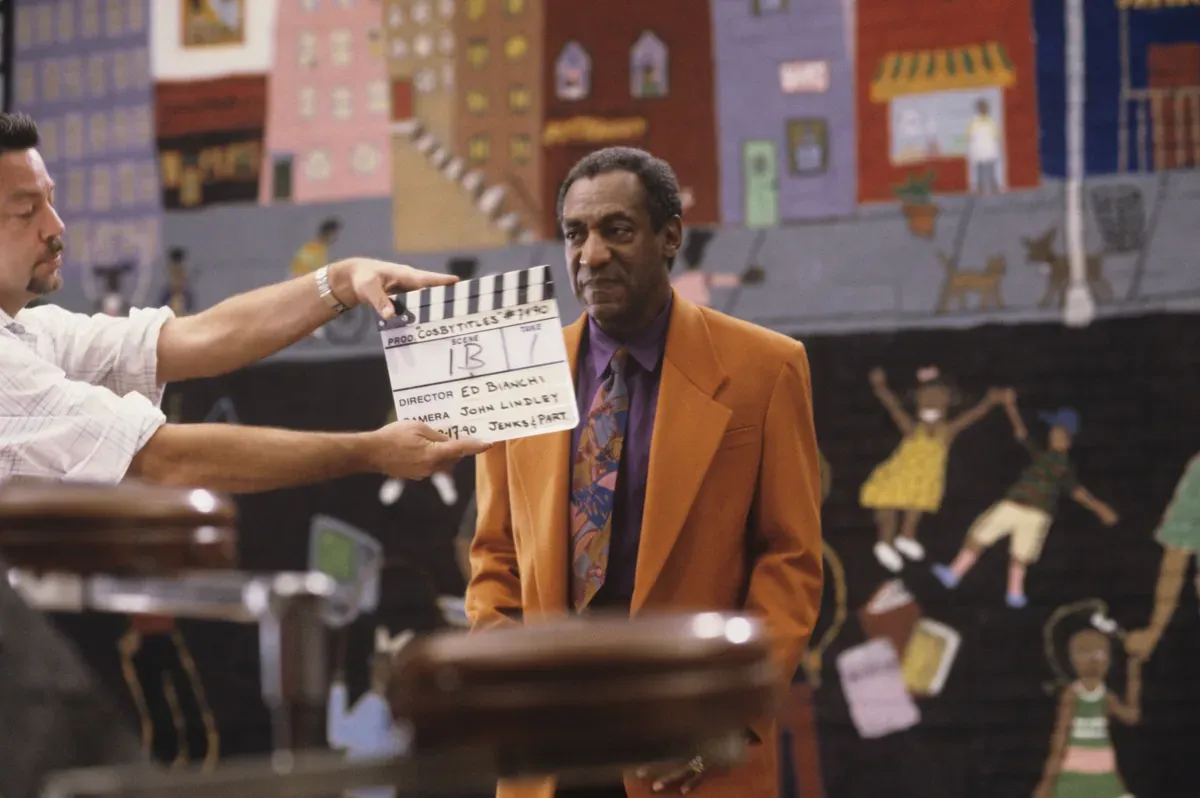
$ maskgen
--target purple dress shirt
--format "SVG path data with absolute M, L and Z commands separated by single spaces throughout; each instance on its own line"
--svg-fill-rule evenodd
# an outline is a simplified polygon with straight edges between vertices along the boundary
M 647 486 L 650 449 L 658 398 L 662 361 L 674 295 L 647 329 L 625 344 L 629 354 L 625 374 L 629 397 L 629 410 L 618 475 L 611 528 L 610 555 L 604 583 L 588 607 L 627 609 L 632 598 Z M 607 335 L 589 318 L 585 334 L 581 339 L 577 363 L 576 390 L 581 422 L 572 433 L 572 466 L 593 400 L 611 360 L 621 344 Z

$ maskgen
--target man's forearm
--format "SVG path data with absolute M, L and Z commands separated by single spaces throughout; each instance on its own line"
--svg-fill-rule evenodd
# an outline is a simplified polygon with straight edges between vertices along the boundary
M 163 326 L 158 343 L 158 382 L 163 383 L 222 375 L 256 362 L 297 342 L 334 317 L 334 313 L 320 297 L 315 278 L 309 274 L 234 296 L 198 314 L 170 320 Z M 331 267 L 329 273 L 334 295 L 342 302 L 351 303 L 353 292 L 337 284 L 338 270 Z
M 129 474 L 154 483 L 201 488 L 230 493 L 249 493 L 305 485 L 373 470 L 370 433 L 326 433 L 298 432 L 271 428 L 220 424 L 169 424 L 162 427 L 133 459 Z

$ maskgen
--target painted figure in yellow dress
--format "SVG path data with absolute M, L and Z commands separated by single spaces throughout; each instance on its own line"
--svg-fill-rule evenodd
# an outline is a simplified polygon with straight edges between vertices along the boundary
M 1003 392 L 993 387 L 982 401 L 951 420 L 947 413 L 961 400 L 957 391 L 936 367 L 925 367 L 917 371 L 918 385 L 913 394 L 914 418 L 888 386 L 885 372 L 878 367 L 870 372 L 869 380 L 876 396 L 890 414 L 903 436 L 899 445 L 889 457 L 875 468 L 860 490 L 860 506 L 874 510 L 878 536 L 874 551 L 877 560 L 890 571 L 897 572 L 904 566 L 901 554 L 913 560 L 923 560 L 925 551 L 917 539 L 918 526 L 923 514 L 938 512 L 942 502 L 949 449 L 959 434 L 985 416 L 1002 398 Z

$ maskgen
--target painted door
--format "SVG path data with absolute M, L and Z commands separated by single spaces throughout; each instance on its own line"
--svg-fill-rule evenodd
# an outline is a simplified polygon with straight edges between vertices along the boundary
M 746 141 L 743 146 L 743 168 L 746 204 L 745 215 L 745 225 L 750 228 L 772 227 L 779 223 L 778 182 L 778 160 L 775 142 L 764 140 Z

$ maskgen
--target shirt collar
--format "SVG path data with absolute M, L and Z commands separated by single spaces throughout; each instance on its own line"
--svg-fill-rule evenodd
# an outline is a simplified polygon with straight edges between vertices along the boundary
M 630 357 L 634 360 L 648 373 L 656 370 L 662 357 L 665 346 L 666 335 L 673 303 L 674 292 L 672 291 L 665 306 L 648 327 L 628 341 L 625 345 Z M 602 376 L 613 356 L 622 344 L 605 333 L 594 320 L 589 317 L 588 326 L 589 360 L 597 379 Z

